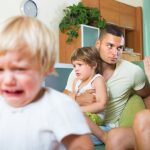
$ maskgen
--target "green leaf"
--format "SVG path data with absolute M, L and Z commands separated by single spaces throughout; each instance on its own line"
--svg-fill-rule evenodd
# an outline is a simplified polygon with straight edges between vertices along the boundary
M 78 31 L 80 24 L 90 25 L 93 26 L 101 28 L 104 28 L 106 24 L 106 23 L 105 19 L 101 17 L 100 12 L 97 8 L 88 7 L 84 6 L 82 2 L 77 3 L 79 4 L 74 4 L 65 8 L 63 11 L 64 12 L 64 16 L 61 21 L 59 25 L 59 28 L 61 32 L 67 31 L 66 33 L 68 37 L 66 41 L 66 42 L 70 44 L 73 40 L 73 39 L 78 37 Z

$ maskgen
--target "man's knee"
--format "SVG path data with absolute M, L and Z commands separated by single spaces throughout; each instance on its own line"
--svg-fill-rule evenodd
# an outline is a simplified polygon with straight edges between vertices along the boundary
M 106 142 L 106 149 L 111 150 L 119 150 L 134 149 L 134 144 L 135 144 L 133 132 L 131 128 L 115 128 L 111 130 L 108 133 L 107 139 Z
M 110 146 L 111 143 L 112 147 L 114 145 L 118 145 L 121 139 L 122 139 L 119 132 L 121 130 L 119 128 L 116 128 L 112 129 L 108 132 L 106 141 L 106 145 L 108 142 Z
M 135 117 L 133 125 L 133 128 L 136 129 L 138 128 L 138 130 L 144 130 L 146 126 L 149 126 L 150 124 L 150 117 L 149 119 L 150 114 L 150 110 L 145 110 L 138 112 Z

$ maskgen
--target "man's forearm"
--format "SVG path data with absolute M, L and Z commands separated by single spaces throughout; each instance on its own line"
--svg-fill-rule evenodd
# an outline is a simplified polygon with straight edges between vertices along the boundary
M 150 109 L 150 94 L 148 97 L 144 98 L 144 101 L 146 108 Z
M 78 96 L 75 96 L 75 98 L 77 102 L 80 106 L 85 106 L 91 104 L 96 101 L 95 95 L 94 95 L 86 92 Z

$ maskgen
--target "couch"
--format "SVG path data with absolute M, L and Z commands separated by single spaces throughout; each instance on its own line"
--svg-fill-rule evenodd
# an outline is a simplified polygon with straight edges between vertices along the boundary
M 138 96 L 134 94 L 132 95 L 131 95 L 129 100 L 128 101 L 119 121 L 119 126 L 122 127 L 131 127 L 133 122 L 133 119 L 136 113 L 137 112 L 145 108 L 145 106 L 142 99 Z M 46 77 L 44 85 L 49 86 L 61 92 L 63 92 L 64 89 L 67 82 L 68 77 L 72 69 L 72 65 L 66 64 L 56 64 L 55 67 L 58 74 L 57 76 L 51 75 Z M 96 145 L 95 148 L 97 150 L 104 150 L 105 148 L 104 144 L 100 145 Z M 132 63 L 136 63 L 134 64 L 139 65 L 143 70 L 144 71 L 143 61 L 137 61 Z

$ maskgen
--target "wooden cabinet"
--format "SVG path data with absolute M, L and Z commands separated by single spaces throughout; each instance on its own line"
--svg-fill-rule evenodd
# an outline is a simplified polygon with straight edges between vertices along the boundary
M 132 6 L 127 5 L 114 0 L 100 0 L 100 8 L 99 6 L 101 14 L 104 17 L 108 23 L 110 23 L 118 25 L 122 27 L 127 28 L 134 29 L 135 27 L 135 16 L 136 8 Z
M 59 62 L 64 63 L 70 63 L 70 59 L 72 52 L 75 48 L 77 48 L 81 47 L 81 30 L 79 30 L 78 33 L 79 35 L 77 39 L 74 39 L 73 43 L 69 44 L 66 43 L 67 35 L 63 33 L 59 32 L 59 50 L 60 48 L 59 55 Z
M 122 3 L 119 3 L 119 24 L 122 28 L 123 27 L 130 29 L 135 29 L 135 25 L 136 13 L 136 8 L 132 6 L 127 5 Z
M 140 7 L 136 7 L 136 25 L 134 35 L 134 51 L 141 54 L 141 59 L 145 58 L 144 57 L 143 41 L 143 23 L 142 12 L 142 8 Z
M 100 0 L 82 0 L 83 4 L 86 6 L 95 7 L 93 8 L 98 8 L 99 9 L 100 4 Z
M 112 23 L 118 25 L 119 25 L 119 3 L 117 1 L 111 0 L 100 0 L 100 8 L 99 6 L 100 10 L 100 13 L 103 18 L 105 18 L 108 23 Z

